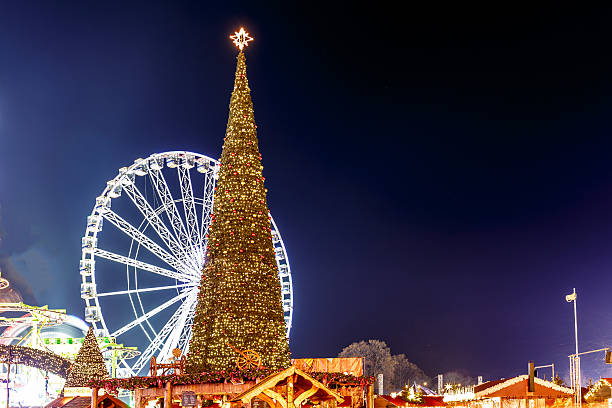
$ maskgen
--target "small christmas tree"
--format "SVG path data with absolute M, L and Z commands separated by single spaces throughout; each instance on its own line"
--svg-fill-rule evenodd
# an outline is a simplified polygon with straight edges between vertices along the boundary
M 282 304 L 281 290 L 271 233 L 271 226 L 266 196 L 252 103 L 246 73 L 245 57 L 242 49 L 250 37 L 242 30 L 236 34 L 236 44 L 240 49 L 237 60 L 234 88 L 231 98 L 225 141 L 223 146 L 219 178 L 215 191 L 213 214 L 207 244 L 207 258 L 202 276 L 201 287 L 195 314 L 187 362 L 187 372 L 194 373 L 210 370 L 234 370 L 237 366 L 238 357 L 251 361 L 239 368 L 255 368 L 259 365 L 272 369 L 281 369 L 290 366 L 290 357 Z M 259 355 L 262 360 L 249 358 Z
M 86 387 L 89 380 L 99 380 L 108 378 L 109 374 L 92 328 L 90 327 L 88 332 L 72 366 L 64 387 Z
M 406 385 L 400 394 L 399 398 L 403 400 L 411 403 L 415 403 L 419 404 L 423 402 L 423 394 L 421 389 L 415 385 L 411 386 Z

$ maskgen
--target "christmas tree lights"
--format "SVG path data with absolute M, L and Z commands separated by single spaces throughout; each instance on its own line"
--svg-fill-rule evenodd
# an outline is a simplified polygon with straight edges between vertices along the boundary
M 252 39 L 242 28 L 236 35 L 235 42 L 240 49 L 238 56 L 234 87 L 230 102 L 229 115 L 220 164 L 219 178 L 216 186 L 212 219 L 207 244 L 207 258 L 202 276 L 201 285 L 187 360 L 187 373 L 199 373 L 212 370 L 234 370 L 240 352 L 253 351 L 261 356 L 261 366 L 274 370 L 288 367 L 290 363 L 289 350 L 282 306 L 281 290 L 271 233 L 271 227 L 253 110 L 246 72 L 245 56 L 241 49 Z
M 103 380 L 109 377 L 107 368 L 102 355 L 92 328 L 90 327 L 88 332 L 81 346 L 71 369 L 66 380 L 65 387 L 86 387 L 90 380 Z

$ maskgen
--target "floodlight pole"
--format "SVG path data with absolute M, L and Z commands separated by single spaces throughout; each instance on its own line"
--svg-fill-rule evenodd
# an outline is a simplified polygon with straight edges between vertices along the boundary
M 576 353 L 572 360 L 573 364 L 573 368 L 575 392 L 575 404 L 577 408 L 581 408 L 581 379 L 580 360 L 578 348 L 578 342 L 577 319 L 577 297 L 575 288 L 573 288 L 572 298 L 574 309 L 575 337 L 575 347 Z
M 575 332 L 575 343 L 576 355 L 577 357 L 579 353 L 578 348 L 578 340 L 577 321 L 577 307 L 576 292 L 574 287 L 573 289 L 574 299 L 573 304 L 574 308 Z

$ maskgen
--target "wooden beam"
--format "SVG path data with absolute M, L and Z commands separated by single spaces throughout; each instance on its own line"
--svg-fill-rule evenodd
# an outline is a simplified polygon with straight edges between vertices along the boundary
M 299 369 L 295 368 L 294 372 L 298 375 L 305 378 L 312 383 L 312 384 L 317 386 L 322 389 L 326 390 L 326 392 L 336 399 L 337 402 L 340 403 L 343 401 L 343 397 L 329 388 L 327 385 L 320 382 L 315 379 L 311 376 L 307 374 Z
M 319 387 L 318 387 L 314 385 L 308 390 L 304 391 L 297 396 L 294 401 L 295 407 L 300 407 L 301 403 L 307 398 L 308 398 L 313 395 L 318 391 L 319 391 Z
M 135 407 L 136 408 L 141 408 L 142 404 L 141 398 L 142 400 L 142 398 L 140 389 L 135 389 L 134 395 Z
M 91 408 L 97 408 L 98 402 L 98 393 L 99 389 L 98 388 L 94 388 L 92 389 L 91 404 Z
M 263 393 L 262 393 L 257 396 L 257 397 L 263 400 L 269 404 L 271 408 L 274 408 L 276 404 L 275 404 L 274 400 Z
M 315 387 L 340 403 L 343 401 L 343 397 L 309 375 L 298 369 L 294 365 L 284 370 L 268 377 L 259 382 L 253 387 L 233 397 L 233 401 L 241 401 L 246 404 L 250 402 L 252 398 L 264 393 L 272 398 L 276 398 L 277 394 L 282 400 L 283 406 L 278 408 L 296 408 L 293 399 L 296 397 L 294 389 L 299 377 L 303 377 L 307 381 Z M 271 390 L 279 384 L 282 380 L 286 380 L 287 386 L 287 397 L 290 401 L 290 403 L 283 397 Z
M 295 378 L 294 380 L 294 375 L 291 375 L 287 377 L 287 408 L 295 408 L 294 401 L 294 384 Z
M 284 397 L 280 394 L 276 392 L 269 389 L 265 389 L 267 390 L 263 390 L 263 393 L 268 396 L 280 403 L 283 408 L 288 408 L 287 403 L 287 402 Z
M 169 380 L 166 384 L 165 388 L 164 403 L 164 408 L 171 408 L 172 406 L 172 385 L 170 381 Z
M 238 396 L 243 402 L 247 403 L 254 397 L 260 394 L 263 390 L 267 388 L 271 388 L 275 386 L 289 375 L 291 375 L 295 372 L 295 368 L 292 366 L 280 372 L 270 376 L 256 384 L 256 385 Z

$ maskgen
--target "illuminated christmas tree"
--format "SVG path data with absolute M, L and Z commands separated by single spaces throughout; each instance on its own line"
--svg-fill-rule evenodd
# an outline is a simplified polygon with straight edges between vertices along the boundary
M 75 361 L 70 370 L 64 387 L 86 387 L 89 380 L 99 380 L 108 378 L 109 374 L 92 328 L 90 327 L 88 332 L 82 344 L 76 357 Z
M 237 60 L 234 88 L 231 96 L 229 117 L 222 151 L 220 171 L 215 193 L 212 221 L 209 230 L 206 258 L 187 360 L 187 371 L 193 373 L 211 370 L 232 370 L 236 368 L 238 358 L 257 363 L 256 353 L 261 357 L 261 366 L 273 369 L 285 368 L 290 365 L 289 351 L 282 305 L 281 290 L 271 234 L 271 226 L 266 196 L 252 103 L 246 73 L 245 57 L 242 49 L 251 38 L 242 28 L 233 38 L 235 43 L 240 49 Z M 256 352 L 246 353 L 247 359 L 236 350 Z M 239 368 L 253 367 L 252 363 Z

